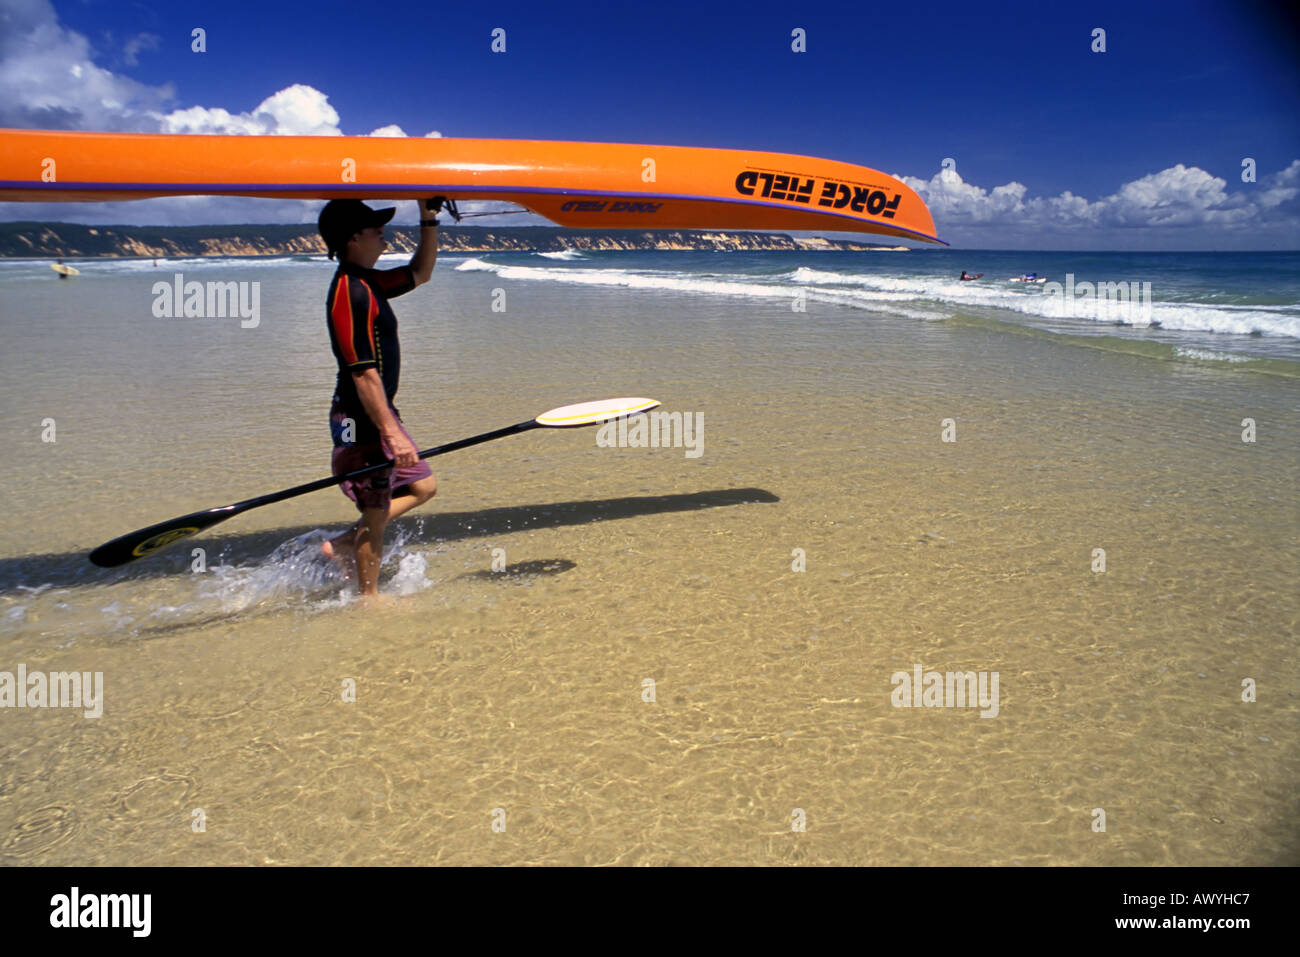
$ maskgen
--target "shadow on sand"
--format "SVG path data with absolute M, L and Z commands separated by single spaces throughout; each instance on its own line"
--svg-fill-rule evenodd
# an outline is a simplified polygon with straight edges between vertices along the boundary
M 453 580 L 467 580 L 499 582 L 537 578 L 561 574 L 577 567 L 576 563 L 567 559 L 555 558 L 525 561 L 511 564 L 504 567 L 499 571 L 485 570 L 463 573 Z
M 487 537 L 523 530 L 554 528 L 633 517 L 780 501 L 775 494 L 759 488 L 736 488 L 667 495 L 639 496 L 493 508 L 474 512 L 431 513 L 398 520 L 394 526 L 405 531 L 407 547 Z M 123 567 L 103 570 L 89 563 L 88 551 L 36 554 L 0 559 L 0 593 L 13 592 L 20 586 L 74 587 L 167 576 L 189 571 L 192 547 L 206 548 L 208 565 L 222 563 L 239 564 L 261 561 L 287 541 L 320 528 L 309 525 L 244 533 L 202 535 L 180 542 L 168 550 Z

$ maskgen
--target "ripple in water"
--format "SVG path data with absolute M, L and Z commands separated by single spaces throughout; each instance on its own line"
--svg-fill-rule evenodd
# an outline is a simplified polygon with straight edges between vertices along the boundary
M 78 830 L 79 824 L 76 812 L 71 808 L 58 805 L 48 805 L 20 817 L 9 832 L 0 848 L 0 855 L 24 859 L 34 857 L 68 840 Z

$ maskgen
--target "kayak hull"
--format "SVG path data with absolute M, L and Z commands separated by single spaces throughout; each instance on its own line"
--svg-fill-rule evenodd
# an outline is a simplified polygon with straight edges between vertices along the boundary
M 589 228 L 712 228 L 830 230 L 871 233 L 941 243 L 926 205 L 914 191 L 892 176 L 854 164 L 787 154 L 689 147 L 538 141 L 431 138 L 229 136 L 0 130 L 0 202 L 105 202 L 188 195 L 232 196 L 311 200 L 342 198 L 418 199 L 440 194 L 458 200 L 491 200 L 519 204 L 560 225 Z

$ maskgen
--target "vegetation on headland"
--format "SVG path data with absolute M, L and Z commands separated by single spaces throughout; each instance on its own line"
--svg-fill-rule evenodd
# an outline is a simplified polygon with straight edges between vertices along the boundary
M 0 223 L 0 257 L 136 257 L 140 258 L 322 254 L 326 251 L 314 225 L 104 226 L 30 222 Z M 579 230 L 545 226 L 518 227 L 464 226 L 440 227 L 439 248 L 448 252 L 603 250 L 709 250 L 713 251 L 822 250 L 864 251 L 907 247 L 770 233 L 696 230 Z M 392 251 L 413 251 L 417 240 L 415 227 L 388 227 L 387 234 Z

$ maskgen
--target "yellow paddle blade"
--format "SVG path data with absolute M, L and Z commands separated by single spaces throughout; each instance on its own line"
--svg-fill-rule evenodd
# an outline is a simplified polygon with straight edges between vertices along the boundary
M 540 425 L 552 427 L 566 427 L 587 425 L 613 418 L 635 414 L 652 409 L 661 404 L 656 400 L 645 398 L 628 398 L 624 397 L 578 403 L 552 409 L 536 417 L 534 421 Z

